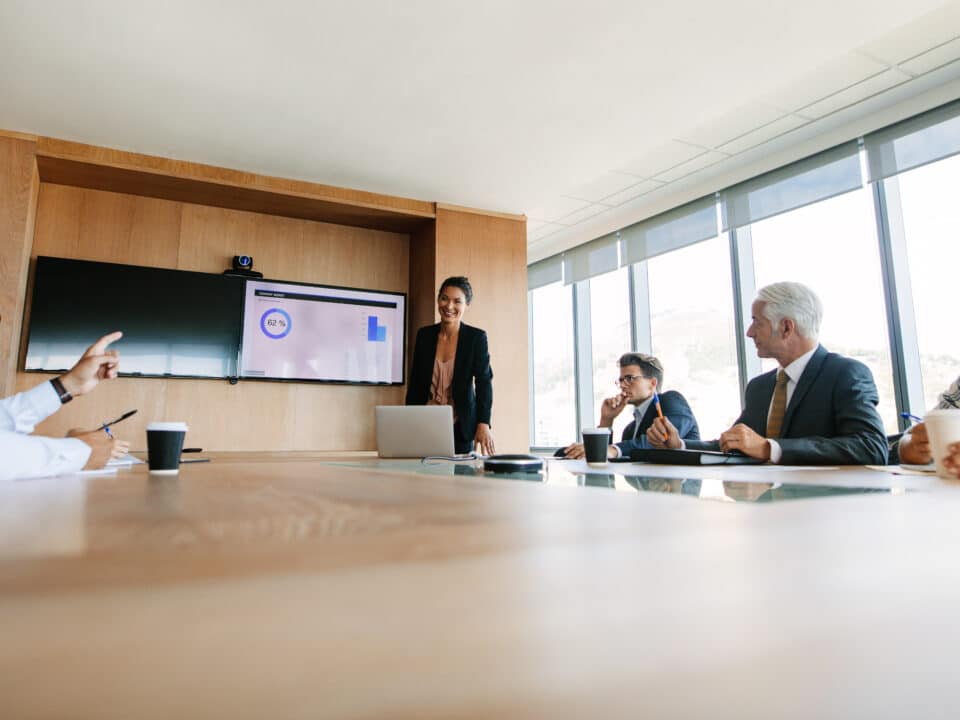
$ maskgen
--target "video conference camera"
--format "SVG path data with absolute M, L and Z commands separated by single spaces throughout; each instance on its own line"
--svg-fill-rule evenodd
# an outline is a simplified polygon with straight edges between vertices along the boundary
M 250 278 L 263 278 L 263 273 L 253 270 L 253 257 L 246 255 L 233 256 L 232 269 L 224 270 L 223 275 L 240 276 Z

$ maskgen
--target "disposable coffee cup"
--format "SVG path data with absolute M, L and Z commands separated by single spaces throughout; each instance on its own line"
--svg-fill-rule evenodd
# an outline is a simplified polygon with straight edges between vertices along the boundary
M 607 457 L 610 434 L 610 428 L 595 428 L 584 428 L 582 431 L 583 442 L 587 464 L 589 465 L 598 466 L 603 466 L 607 465 Z
M 180 422 L 152 422 L 147 427 L 147 444 L 149 473 L 154 474 L 174 475 L 178 473 L 180 461 L 185 435 L 188 429 L 186 423 Z
M 942 478 L 951 479 L 957 478 L 948 472 L 943 463 L 943 459 L 948 455 L 948 446 L 953 443 L 960 442 L 960 409 L 936 409 L 931 411 L 925 416 L 924 421 L 928 434 L 933 458 L 937 475 Z

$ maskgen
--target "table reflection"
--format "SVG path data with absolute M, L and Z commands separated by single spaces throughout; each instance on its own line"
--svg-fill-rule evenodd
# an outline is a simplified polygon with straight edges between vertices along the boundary
M 538 482 L 553 486 L 567 486 L 617 491 L 623 493 L 661 493 L 718 502 L 763 503 L 872 493 L 898 494 L 904 491 L 887 488 L 839 486 L 819 484 L 709 479 L 701 477 L 673 478 L 653 474 L 657 465 L 637 473 L 637 465 L 611 464 L 608 472 L 582 472 L 575 465 L 554 461 L 548 457 L 543 470 L 533 473 L 496 473 L 484 470 L 481 460 L 457 463 L 441 461 L 420 462 L 416 460 L 376 459 L 329 463 L 343 466 L 375 468 L 380 471 L 415 472 L 419 474 L 477 478 L 508 482 L 515 481 Z M 785 477 L 782 472 L 776 477 Z

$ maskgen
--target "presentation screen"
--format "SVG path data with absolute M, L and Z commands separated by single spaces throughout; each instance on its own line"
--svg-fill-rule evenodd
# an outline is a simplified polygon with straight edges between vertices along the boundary
M 406 294 L 305 284 L 254 280 L 246 282 L 243 316 L 240 376 L 244 378 L 372 384 L 400 384 L 404 383 L 406 304 Z
M 240 337 L 243 279 L 215 274 L 48 257 L 38 257 L 36 261 L 24 370 L 58 372 L 69 369 L 95 339 L 116 329 L 124 332 L 123 338 L 112 347 L 120 353 L 120 374 L 130 376 L 229 378 L 236 377 Z

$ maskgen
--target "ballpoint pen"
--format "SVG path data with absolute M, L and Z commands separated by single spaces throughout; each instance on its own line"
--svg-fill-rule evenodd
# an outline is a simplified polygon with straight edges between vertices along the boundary
M 653 401 L 659 418 L 664 418 L 662 411 L 659 396 L 657 392 L 653 392 Z
M 918 423 L 922 423 L 924 421 L 923 418 L 917 416 L 911 413 L 907 412 L 900 413 L 900 417 L 911 420 Z
M 135 409 L 125 413 L 112 421 L 104 422 L 99 429 L 105 431 L 108 436 L 113 437 L 113 436 L 110 430 L 110 426 L 114 425 L 134 415 L 138 411 Z

